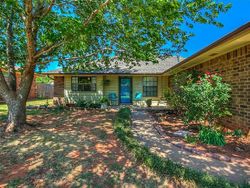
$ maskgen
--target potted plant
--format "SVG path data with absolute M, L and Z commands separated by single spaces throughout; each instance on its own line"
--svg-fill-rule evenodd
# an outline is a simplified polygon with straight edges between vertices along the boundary
M 102 99 L 100 101 L 101 105 L 101 109 L 107 109 L 107 108 L 109 104 L 109 99 L 106 97 L 102 97 Z
M 147 107 L 151 107 L 152 105 L 152 99 L 147 99 L 146 101 Z

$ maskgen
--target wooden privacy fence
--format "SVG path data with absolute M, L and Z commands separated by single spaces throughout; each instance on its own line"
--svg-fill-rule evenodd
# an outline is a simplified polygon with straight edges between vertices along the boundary
M 53 98 L 54 89 L 54 85 L 52 84 L 46 84 L 40 83 L 38 84 L 37 85 L 37 97 L 40 98 Z

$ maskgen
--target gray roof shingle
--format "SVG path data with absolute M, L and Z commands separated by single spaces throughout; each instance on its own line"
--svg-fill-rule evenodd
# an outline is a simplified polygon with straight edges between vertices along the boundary
M 44 74 L 68 74 L 72 73 L 85 74 L 161 74 L 172 67 L 180 62 L 184 58 L 178 58 L 174 56 L 164 59 L 165 60 L 159 59 L 158 61 L 160 62 L 156 63 L 148 62 L 142 61 L 144 62 L 139 62 L 138 65 L 133 66 L 129 67 L 126 63 L 122 62 L 113 62 L 107 69 L 107 67 L 97 70 L 88 71 L 84 71 L 80 70 L 72 72 L 66 72 L 61 69 L 63 68 L 55 69 L 57 70 L 48 71 Z

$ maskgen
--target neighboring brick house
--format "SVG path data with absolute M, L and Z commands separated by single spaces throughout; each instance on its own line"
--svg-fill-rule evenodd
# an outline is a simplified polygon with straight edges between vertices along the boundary
M 29 97 L 27 98 L 32 99 L 37 98 L 37 88 L 36 79 L 38 75 L 36 74 L 35 73 L 31 89 L 29 95 Z M 20 72 L 16 72 L 17 84 L 17 86 L 19 86 L 21 79 L 21 74 Z M 0 96 L 0 101 L 2 101 L 2 99 Z M 5 76 L 5 73 L 4 74 Z
M 221 120 L 222 125 L 235 129 L 240 127 L 249 133 L 250 127 L 250 21 L 231 33 L 191 56 L 183 60 L 179 63 L 177 57 L 171 57 L 156 64 L 152 64 L 152 62 L 141 62 L 142 66 L 136 66 L 131 69 L 124 67 L 124 63 L 120 63 L 117 68 L 110 68 L 106 70 L 102 70 L 90 72 L 85 72 L 81 70 L 77 72 L 65 72 L 59 69 L 51 72 L 45 73 L 54 77 L 54 95 L 55 99 L 71 103 L 78 99 L 90 100 L 93 101 L 103 96 L 107 96 L 111 93 L 115 94 L 118 98 L 118 104 L 131 103 L 136 102 L 136 95 L 141 93 L 143 102 L 150 97 L 156 101 L 156 105 L 161 101 L 164 91 L 171 86 L 172 78 L 174 74 L 187 70 L 194 69 L 205 71 L 219 72 L 222 76 L 225 82 L 231 84 L 232 88 L 232 101 L 230 105 L 232 113 L 232 117 L 228 117 Z

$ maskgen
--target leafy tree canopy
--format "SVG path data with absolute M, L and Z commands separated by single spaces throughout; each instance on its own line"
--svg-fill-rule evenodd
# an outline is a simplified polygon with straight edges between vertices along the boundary
M 193 33 L 187 31 L 187 27 L 192 28 L 195 22 L 210 24 L 221 26 L 216 20 L 220 12 L 226 12 L 231 6 L 211 0 L 136 0 L 91 0 L 33 0 L 31 11 L 27 7 L 29 0 L 22 1 L 20 0 L 6 0 L 0 4 L 1 19 L 0 24 L 0 57 L 1 67 L 5 67 L 7 59 L 6 50 L 6 24 L 12 17 L 13 25 L 13 43 L 15 63 L 22 67 L 27 64 L 27 25 L 26 25 L 28 10 L 32 15 L 32 34 L 35 40 L 35 59 L 38 67 L 43 68 L 50 62 L 58 61 L 61 65 L 75 69 L 86 69 L 89 67 L 97 67 L 99 61 L 107 64 L 110 60 L 115 59 L 122 60 L 132 64 L 141 60 L 145 60 L 156 61 L 156 57 L 177 54 L 184 49 L 185 43 Z

